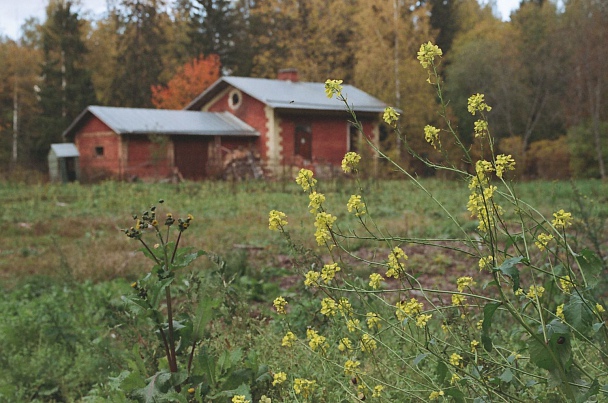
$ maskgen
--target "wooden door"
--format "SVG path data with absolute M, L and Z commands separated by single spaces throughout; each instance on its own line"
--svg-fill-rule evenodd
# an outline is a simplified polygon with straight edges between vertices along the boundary
M 177 136 L 173 138 L 174 148 L 174 157 L 175 165 L 179 170 L 185 179 L 198 180 L 205 178 L 207 173 L 208 149 L 208 139 L 201 136 Z
M 297 124 L 295 128 L 295 144 L 294 155 L 303 157 L 305 160 L 312 161 L 312 132 L 310 124 Z

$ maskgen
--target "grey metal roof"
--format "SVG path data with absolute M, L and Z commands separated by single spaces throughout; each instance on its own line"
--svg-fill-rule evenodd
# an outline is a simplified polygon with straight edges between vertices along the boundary
M 334 97 L 330 99 L 325 95 L 325 83 L 307 82 L 295 82 L 284 80 L 226 76 L 221 78 L 189 104 L 185 109 L 196 109 L 201 107 L 228 84 L 274 108 L 308 110 L 339 111 L 345 111 L 345 105 Z M 354 108 L 355 112 L 383 112 L 387 105 L 382 101 L 351 85 L 343 85 L 343 93 L 346 97 L 349 104 Z
M 94 106 L 90 106 L 64 131 L 64 136 L 68 136 L 74 129 L 80 125 L 87 114 L 93 114 L 118 134 L 156 134 L 179 135 L 211 135 L 258 136 L 259 134 L 256 130 L 228 112 L 203 112 L 197 111 L 152 109 Z
M 57 143 L 55 144 L 51 144 L 51 149 L 54 154 L 59 158 L 74 157 L 79 157 L 80 155 L 74 143 Z

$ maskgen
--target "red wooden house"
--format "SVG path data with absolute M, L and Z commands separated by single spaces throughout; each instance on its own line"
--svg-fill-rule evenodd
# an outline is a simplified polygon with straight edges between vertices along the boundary
M 280 174 L 287 167 L 337 167 L 346 152 L 355 150 L 360 140 L 360 134 L 349 121 L 350 117 L 340 100 L 326 98 L 323 83 L 298 82 L 296 70 L 282 70 L 277 80 L 228 76 L 219 79 L 181 111 L 91 106 L 81 113 L 64 133 L 66 140 L 74 142 L 80 153 L 80 166 L 83 176 L 105 175 L 123 179 L 132 177 L 149 178 L 164 178 L 177 171 L 187 179 L 202 179 L 216 173 L 226 153 L 236 149 L 249 150 L 258 155 L 267 174 Z M 345 85 L 343 91 L 363 125 L 364 133 L 374 141 L 378 141 L 380 116 L 387 104 L 352 86 Z

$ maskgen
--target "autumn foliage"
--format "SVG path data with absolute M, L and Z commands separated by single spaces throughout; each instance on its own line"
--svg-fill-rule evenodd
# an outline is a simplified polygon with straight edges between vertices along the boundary
M 219 56 L 215 54 L 205 56 L 201 55 L 197 58 L 192 60 L 181 67 L 166 86 L 160 85 L 152 86 L 152 103 L 156 108 L 163 109 L 181 109 L 194 99 L 220 77 L 220 69 L 221 65 Z

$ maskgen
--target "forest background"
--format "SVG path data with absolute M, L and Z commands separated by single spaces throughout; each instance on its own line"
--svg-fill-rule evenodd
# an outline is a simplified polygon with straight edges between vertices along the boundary
M 482 92 L 493 109 L 489 116 L 491 130 L 500 151 L 517 159 L 519 177 L 550 179 L 574 177 L 606 178 L 608 135 L 608 46 L 608 5 L 603 0 L 565 0 L 558 5 L 546 0 L 523 0 L 508 22 L 502 21 L 475 0 L 172 0 L 108 0 L 108 11 L 101 19 L 89 20 L 75 1 L 49 0 L 44 21 L 30 19 L 24 24 L 19 40 L 0 36 L 0 168 L 10 174 L 23 167 L 35 168 L 43 172 L 50 143 L 62 142 L 61 133 L 89 105 L 180 109 L 222 74 L 274 78 L 279 69 L 297 67 L 302 82 L 342 79 L 402 110 L 400 125 L 403 140 L 389 134 L 382 137 L 382 146 L 391 156 L 420 175 L 434 175 L 405 152 L 409 144 L 427 158 L 439 158 L 424 140 L 423 129 L 427 123 L 442 127 L 442 118 L 435 112 L 439 102 L 415 56 L 421 43 L 431 41 L 444 50 L 440 73 L 445 81 L 445 99 L 450 99 L 447 114 L 465 142 L 474 147 L 473 118 L 465 109 L 469 95 Z

